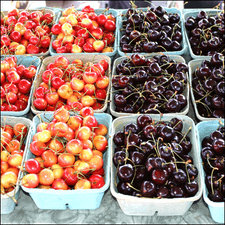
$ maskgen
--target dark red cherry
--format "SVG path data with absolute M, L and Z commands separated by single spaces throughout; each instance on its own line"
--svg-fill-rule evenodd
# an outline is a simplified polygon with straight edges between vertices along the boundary
M 127 144 L 132 147 L 132 146 L 136 145 L 134 146 L 138 146 L 140 142 L 140 140 L 138 134 L 132 133 L 128 134 L 125 138 L 125 144 Z
M 120 45 L 122 48 L 123 44 L 128 44 L 130 41 L 129 36 L 125 35 L 123 35 L 120 40 Z
M 158 45 L 158 43 L 157 42 L 149 41 L 150 42 L 146 42 L 143 44 L 143 48 L 145 52 L 149 53 L 156 52 Z
M 132 165 L 130 164 L 126 164 L 119 166 L 118 171 L 118 173 L 117 173 L 120 180 L 124 182 L 131 182 L 132 178 L 133 180 L 134 173 L 134 169 Z
M 175 156 L 179 161 L 180 157 L 182 157 L 184 153 L 183 154 L 183 149 L 181 145 L 179 143 L 173 142 L 171 144 L 172 150 L 175 154 Z
M 166 110 L 167 108 L 168 112 L 172 113 L 179 112 L 181 108 L 181 105 L 180 105 L 178 100 L 176 99 L 169 99 L 166 105 Z
M 171 90 L 178 93 L 179 94 L 183 93 L 184 89 L 184 88 L 183 84 L 179 81 L 177 80 L 173 80 L 172 82 L 171 80 L 170 86 Z
M 187 20 L 185 22 L 185 27 L 188 31 L 192 31 L 190 30 L 194 29 L 195 25 L 195 19 L 193 18 L 187 18 Z
M 173 172 L 173 173 L 172 175 L 175 182 L 181 185 L 185 185 L 183 184 L 187 183 L 187 176 L 184 170 L 180 169 L 176 170 L 178 171 Z
M 166 13 L 165 9 L 161 6 L 157 6 L 155 9 L 155 14 L 160 17 L 161 17 Z
M 221 109 L 222 107 L 222 103 L 224 100 L 224 98 L 223 97 L 219 95 L 215 95 L 212 99 L 212 106 L 216 109 Z
M 142 181 L 146 178 L 147 174 L 144 166 L 138 166 L 140 167 L 136 167 L 136 171 L 135 175 L 136 173 L 134 181 Z
M 127 136 L 130 132 L 134 133 L 137 133 L 139 130 L 137 124 L 136 124 L 132 122 L 127 124 L 124 126 L 124 132 Z
M 169 176 L 167 170 L 165 169 L 155 169 L 152 171 L 152 175 L 151 177 L 153 182 L 157 185 L 164 185 L 168 179 Z
M 218 130 L 216 130 L 214 131 L 210 134 L 210 137 L 212 140 L 222 138 L 223 140 L 224 136 L 225 135 L 221 134 L 223 133 Z
M 170 125 L 173 129 L 175 131 L 181 132 L 183 128 L 183 123 L 182 119 L 175 117 L 170 120 Z
M 144 134 L 146 137 L 147 138 L 151 140 L 155 138 L 157 134 L 157 131 L 154 125 L 150 124 L 148 125 L 146 125 L 143 129 Z
M 224 171 L 224 167 L 225 161 L 224 156 L 220 156 L 216 158 L 214 162 L 215 165 L 219 170 Z
M 140 190 L 141 188 L 141 196 L 144 197 L 154 197 L 156 193 L 156 185 L 151 181 L 146 180 L 142 182 L 141 186 Z
M 121 94 L 115 94 L 114 98 L 114 102 L 116 106 L 122 106 L 126 105 L 127 102 L 125 96 Z
M 184 185 L 186 191 L 189 197 L 195 196 L 196 192 L 197 193 L 199 189 L 198 183 L 195 181 L 191 181 L 191 182 Z
M 184 197 L 184 189 L 182 187 L 178 186 L 174 186 L 170 188 L 170 194 L 172 198 L 179 198 Z
M 220 155 L 224 154 L 225 146 L 225 140 L 221 138 L 217 139 L 214 139 L 212 145 L 214 151 L 219 155 Z
M 149 157 L 150 154 L 154 154 L 155 152 L 155 150 L 153 146 L 150 142 L 141 142 L 139 146 L 142 150 L 146 157 Z
M 174 14 L 169 14 L 169 19 L 171 23 L 178 23 L 180 20 L 180 15 L 177 13 L 172 13 Z
M 171 150 L 167 145 L 163 144 L 159 146 L 159 153 L 161 157 L 167 161 L 171 159 L 172 158 L 172 154 Z
M 133 161 L 135 165 L 144 165 L 145 163 L 145 154 L 141 152 L 135 151 L 134 151 L 131 156 L 131 160 Z
M 159 64 L 157 63 L 152 63 L 149 67 L 150 74 L 153 76 L 160 76 L 162 72 L 162 70 Z
M 214 176 L 208 175 L 205 177 L 205 182 L 206 186 L 211 193 L 211 188 L 212 184 L 214 189 L 215 189 L 219 188 L 219 184 L 220 186 L 219 182 L 216 181 L 219 179 L 217 176 L 213 175 Z
M 157 198 L 169 198 L 170 196 L 170 192 L 168 188 L 169 187 L 163 186 L 159 186 L 157 189 L 157 190 L 156 194 Z
M 224 118 L 224 104 L 222 104 L 222 109 L 219 109 L 213 110 L 212 116 L 215 118 Z
M 212 148 L 212 143 L 213 141 L 210 136 L 205 136 L 202 141 L 201 144 L 204 149 L 204 147 L 208 147 Z
M 118 151 L 114 153 L 113 158 L 113 162 L 116 167 L 118 166 L 119 163 L 119 166 L 124 164 L 125 163 L 126 153 L 125 151 Z
M 170 37 L 166 37 L 161 40 L 161 44 L 165 49 L 170 50 L 172 49 L 173 42 Z
M 141 115 L 137 117 L 137 124 L 140 130 L 141 130 L 146 126 L 150 124 L 152 124 L 152 117 L 149 115 Z
M 115 133 L 113 137 L 113 142 L 114 140 L 115 145 L 120 146 L 124 145 L 125 144 L 124 139 L 125 141 L 125 135 L 123 131 L 119 131 Z
M 209 160 L 209 158 L 213 158 L 215 155 L 215 154 L 211 147 L 206 147 L 208 146 L 204 147 L 203 147 L 201 151 L 201 157 L 203 161 L 207 161 L 207 157 Z
M 215 88 L 216 93 L 220 96 L 225 96 L 225 81 L 223 80 L 218 83 L 217 84 Z
M 131 25 L 135 24 L 133 25 L 137 26 L 141 23 L 141 19 L 139 15 L 140 14 L 131 14 L 128 19 L 128 20 Z
M 188 164 L 186 165 L 187 171 L 189 175 L 190 180 L 194 180 L 198 175 L 198 170 L 196 166 L 192 164 Z
M 135 30 L 134 30 L 130 33 L 129 37 L 131 41 L 132 40 L 134 43 L 140 41 L 141 37 L 141 33 L 139 31 Z
M 199 12 L 198 13 L 196 17 L 197 21 L 202 20 L 200 19 L 207 18 L 208 17 L 206 11 L 202 10 Z
M 191 151 L 192 147 L 192 145 L 191 141 L 186 139 L 187 140 L 183 140 L 180 144 L 181 145 L 183 149 L 183 153 L 186 154 L 187 154 Z
M 124 182 L 120 181 L 117 185 L 117 189 L 119 193 L 127 195 L 131 195 L 133 191 L 133 189 L 129 186 L 127 182 Z
M 214 190 L 214 193 L 209 193 L 208 196 L 209 199 L 214 202 L 222 202 L 223 200 L 223 195 L 220 190 L 216 190 L 218 189 Z
M 122 47 L 122 51 L 124 52 L 131 53 L 133 48 L 131 45 L 127 44 L 123 44 Z
M 216 81 L 211 78 L 209 78 L 205 80 L 204 84 L 206 89 L 209 91 L 215 90 L 216 85 Z

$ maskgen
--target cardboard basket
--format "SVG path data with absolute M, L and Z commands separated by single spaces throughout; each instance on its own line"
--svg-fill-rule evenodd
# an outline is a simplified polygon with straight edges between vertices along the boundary
M 188 32 L 186 28 L 185 27 L 185 21 L 186 21 L 188 17 L 192 16 L 196 18 L 197 14 L 199 13 L 200 9 L 196 10 L 192 10 L 194 11 L 184 13 L 183 16 L 182 22 L 184 30 L 184 36 L 183 36 L 188 46 L 188 50 L 190 54 L 193 59 L 210 59 L 211 57 L 212 56 L 197 55 L 193 53 L 191 45 L 188 38 Z M 209 15 L 214 16 L 219 12 L 221 12 L 221 10 L 215 9 L 204 9 L 205 12 Z
M 27 188 L 21 185 L 22 189 L 29 194 L 39 209 L 51 209 L 64 210 L 68 208 L 72 210 L 79 209 L 95 209 L 99 207 L 105 192 L 109 188 L 110 178 L 110 171 L 111 163 L 110 159 L 111 153 L 111 131 L 112 119 L 111 115 L 104 113 L 100 113 L 98 114 L 94 114 L 98 122 L 104 124 L 108 129 L 108 133 L 106 137 L 108 140 L 108 147 L 104 153 L 103 156 L 104 163 L 103 167 L 105 172 L 105 184 L 102 188 L 98 189 L 88 189 L 84 190 L 80 189 L 74 190 L 63 190 L 47 189 L 31 188 Z M 28 147 L 32 140 L 33 136 L 36 132 L 37 125 L 41 122 L 37 114 L 33 119 L 33 130 L 28 141 Z M 51 120 L 53 117 L 53 113 L 43 113 L 39 116 L 45 121 Z M 29 159 L 35 157 L 28 148 L 25 158 L 25 163 Z
M 196 69 L 201 67 L 201 64 L 205 58 L 201 58 L 203 59 L 198 59 L 192 60 L 188 63 L 189 71 L 190 88 L 191 99 L 193 104 L 195 113 L 197 117 L 200 121 L 204 121 L 215 120 L 219 118 L 209 117 L 211 118 L 204 117 L 199 114 L 197 106 L 195 97 L 194 96 L 194 92 L 192 88 L 192 75 L 195 71 Z M 211 58 L 212 57 L 208 58 L 211 59 Z
M 219 127 L 220 124 L 224 124 L 225 121 L 221 119 L 222 120 L 207 121 L 203 121 L 199 123 L 196 125 L 197 143 L 197 151 L 199 159 L 200 159 L 201 165 L 202 176 L 201 177 L 203 189 L 203 199 L 207 205 L 208 207 L 212 218 L 215 222 L 223 224 L 224 222 L 224 202 L 215 202 L 211 201 L 208 197 L 208 190 L 205 184 L 205 172 L 202 165 L 201 151 L 202 147 L 201 148 L 201 143 L 204 138 L 204 137 L 208 136 Z
M 14 190 L 8 193 L 3 195 L 1 193 L 1 214 L 8 214 L 12 213 L 15 208 L 16 204 L 12 199 L 13 196 L 17 201 L 19 196 L 20 190 L 20 185 L 19 187 L 20 180 L 22 177 L 22 172 L 20 169 L 18 176 L 18 178 L 16 186 Z M 28 133 L 26 138 L 24 142 L 25 146 L 25 148 L 23 158 L 21 165 L 23 165 L 23 164 L 28 147 L 28 141 L 31 133 L 32 125 L 32 121 L 26 118 L 21 118 L 10 116 L 1 116 L 1 126 L 4 126 L 4 124 L 8 124 L 12 126 L 16 125 L 18 123 L 22 123 L 26 125 L 28 129 Z
M 26 10 L 30 13 L 35 11 L 39 11 L 42 10 L 46 13 L 51 13 L 53 16 L 53 24 L 54 24 L 57 18 L 56 19 L 57 15 L 56 13 L 55 15 L 55 11 L 50 9 L 42 8 L 37 8 L 39 9 Z M 32 55 L 30 56 L 46 56 L 50 54 L 50 47 L 53 40 L 53 35 L 50 36 L 51 40 L 50 45 L 48 49 L 49 50 L 44 53 L 34 54 L 23 54 L 27 56 L 28 56 Z M 3 14 L 6 15 L 7 15 L 8 11 L 4 11 Z M 20 11 L 24 11 L 24 9 L 20 9 L 19 11 L 22 12 Z M 11 54 L 9 55 L 5 55 L 7 56 L 11 56 Z
M 53 48 L 51 42 L 50 49 L 50 54 L 53 55 L 66 55 L 83 54 L 101 55 L 105 55 L 111 57 L 109 58 L 113 58 L 117 52 L 117 38 L 118 34 L 117 30 L 118 26 L 118 13 L 117 11 L 113 9 L 109 9 L 108 11 L 109 15 L 110 13 L 116 17 L 116 29 L 114 35 L 115 33 L 115 39 L 113 49 L 114 49 L 113 52 L 101 53 L 96 52 L 90 53 L 84 53 L 86 52 L 78 53 L 57 53 Z M 95 9 L 95 13 L 98 15 L 102 13 L 106 10 L 104 9 Z M 56 23 L 58 23 L 59 20 L 62 15 L 62 11 L 61 14 L 59 11 Z M 54 41 L 56 39 L 57 35 L 53 35 L 52 41 Z M 77 9 L 77 11 L 81 11 L 81 9 Z
M 111 81 L 111 86 L 110 105 L 110 111 L 112 115 L 116 117 L 125 116 L 131 115 L 131 113 L 129 113 L 119 112 L 115 111 L 114 97 L 116 93 L 116 91 L 113 87 L 112 82 Z M 184 115 L 188 113 L 189 109 L 189 81 L 187 81 L 187 83 L 186 87 L 184 91 L 184 95 L 186 96 L 187 100 L 187 106 L 180 112 L 179 113 L 175 113 L 175 115 Z M 112 77 L 115 75 L 117 75 L 116 70 L 116 66 L 123 60 L 130 56 L 122 56 L 124 57 L 120 57 L 115 60 L 114 61 L 112 72 Z M 174 60 L 177 62 L 181 62 L 186 63 L 183 57 L 178 55 L 171 55 L 164 53 L 162 53 L 170 57 L 169 58 Z M 156 55 L 163 55 L 160 53 L 152 53 L 148 54 L 144 54 L 146 58 L 150 58 Z M 187 80 L 189 79 L 187 74 Z M 165 113 L 168 114 L 172 114 L 170 113 Z M 134 114 L 136 113 L 132 114 L 132 115 L 136 115 Z
M 184 29 L 182 21 L 182 12 L 179 10 L 175 8 L 163 8 L 165 9 L 167 13 L 178 13 L 180 17 L 180 20 L 179 24 L 181 27 L 182 38 L 181 45 L 182 49 L 179 51 L 167 51 L 166 53 L 169 55 L 182 55 L 186 53 L 187 49 L 187 45 L 185 41 L 184 34 Z M 122 16 L 125 15 L 127 11 L 127 9 L 125 10 L 123 10 L 121 14 L 120 13 L 118 28 L 118 39 L 117 37 L 118 44 L 117 42 L 118 48 L 118 54 L 121 56 L 129 55 L 127 56 L 134 54 L 132 53 L 124 53 L 121 48 L 120 45 L 120 40 L 122 36 L 122 34 L 121 29 L 123 28 L 122 21 L 124 19 L 126 19 Z M 138 8 L 136 9 L 141 10 L 144 12 L 148 11 L 147 10 L 147 8 Z M 149 54 L 145 52 L 141 53 L 139 54 Z
M 65 57 L 71 62 L 76 59 L 81 59 L 84 63 L 89 62 L 97 63 L 98 62 L 102 59 L 105 59 L 108 63 L 109 65 L 108 70 L 106 73 L 110 80 L 111 76 L 111 58 L 105 55 L 101 55 L 83 54 L 72 54 Z M 45 71 L 48 64 L 54 62 L 55 60 L 59 55 L 53 55 L 55 56 L 50 56 L 45 58 L 43 61 L 42 65 L 36 78 L 34 82 L 33 93 L 35 92 L 35 91 L 39 86 L 42 81 L 42 73 Z M 98 110 L 94 110 L 94 112 L 99 113 L 104 112 L 107 108 L 107 104 L 109 96 L 110 86 L 110 82 L 109 85 L 107 88 L 107 95 L 103 108 Z M 39 111 L 35 108 L 33 104 L 34 98 L 33 94 L 32 96 L 31 111 L 35 114 L 40 113 L 47 112 L 45 111 Z
M 183 198 L 163 198 L 159 199 L 153 198 L 135 197 L 135 196 L 126 195 L 119 193 L 115 184 L 116 174 L 116 167 L 112 164 L 111 171 L 111 180 L 110 189 L 113 196 L 117 199 L 118 203 L 122 210 L 126 215 L 143 216 L 153 216 L 157 212 L 157 216 L 173 216 L 184 215 L 188 211 L 192 204 L 200 198 L 202 194 L 202 181 L 201 179 L 202 173 L 200 169 L 200 160 L 196 148 L 196 138 L 195 125 L 193 120 L 187 116 L 183 115 L 157 115 L 149 114 L 153 120 L 158 121 L 160 120 L 165 121 L 170 121 L 174 117 L 182 119 L 183 123 L 183 131 L 187 132 L 191 125 L 192 128 L 188 135 L 192 143 L 192 149 L 189 155 L 193 157 L 194 164 L 197 168 L 199 173 L 195 181 L 199 184 L 199 189 L 195 196 L 191 197 Z M 134 115 L 130 116 L 126 116 L 117 118 L 113 121 L 112 128 L 111 148 L 112 148 L 111 155 L 111 161 L 114 154 L 115 145 L 113 141 L 113 137 L 116 132 L 123 130 L 124 126 L 129 123 L 136 123 L 137 117 L 140 115 Z
M 31 98 L 32 94 L 33 96 L 33 91 L 34 81 L 37 75 L 41 65 L 41 59 L 35 56 L 19 55 L 14 57 L 18 58 L 17 59 L 17 63 L 24 65 L 26 67 L 27 67 L 31 65 L 35 65 L 37 68 L 35 76 L 31 87 L 29 97 L 28 104 L 25 110 L 21 111 L 1 111 L 1 115 L 4 116 L 11 116 L 22 117 L 20 116 L 26 117 L 30 110 Z M 11 56 L 3 56 L 2 55 L 1 60 L 5 60 L 4 59 Z

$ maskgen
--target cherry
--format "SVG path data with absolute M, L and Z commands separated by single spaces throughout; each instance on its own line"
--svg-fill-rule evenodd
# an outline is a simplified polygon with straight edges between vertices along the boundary
M 169 99 L 167 104 L 166 105 L 167 110 L 172 113 L 180 111 L 181 106 L 180 105 L 178 100 L 176 99 Z
M 167 170 L 165 169 L 154 169 L 152 172 L 152 173 L 151 177 L 153 182 L 155 183 L 153 184 L 160 185 L 164 185 L 168 179 L 168 175 L 169 177 Z
M 118 171 L 118 176 L 120 180 L 125 182 L 129 182 L 133 179 L 134 173 L 134 169 L 132 165 L 130 164 L 126 164 L 119 166 Z
M 173 172 L 172 176 L 173 176 L 174 181 L 181 185 L 185 184 L 187 181 L 187 176 L 185 172 L 183 171 L 185 170 L 179 169 L 177 171 Z
M 159 198 L 169 198 L 170 196 L 170 192 L 168 187 L 166 186 L 159 186 L 157 189 L 156 196 Z
M 129 123 L 125 125 L 124 128 L 124 132 L 125 134 L 129 134 L 130 132 L 137 133 L 139 130 L 138 126 L 134 123 Z
M 184 197 L 184 189 L 182 187 L 178 186 L 174 186 L 170 188 L 170 194 L 172 198 L 179 198 Z
M 147 157 L 151 154 L 155 153 L 155 151 L 152 144 L 149 142 L 141 142 L 139 146 L 145 154 L 146 158 Z
M 114 145 L 120 146 L 125 144 L 124 139 L 125 141 L 125 135 L 123 131 L 119 131 L 115 133 L 113 137 L 113 142 L 116 144 Z
M 113 160 L 114 165 L 117 167 L 118 164 L 119 166 L 124 164 L 125 163 L 126 153 L 123 151 L 118 151 L 114 153 Z
M 135 182 L 138 181 L 143 181 L 147 175 L 146 172 L 146 170 L 144 166 L 139 166 L 141 167 L 136 167 L 136 175 L 134 180 Z
M 131 159 L 134 163 L 136 165 L 144 165 L 145 161 L 145 154 L 141 152 L 135 151 L 131 154 Z
M 216 190 L 218 189 L 214 190 L 214 193 L 209 193 L 208 196 L 209 199 L 215 202 L 222 202 L 223 200 L 223 195 L 220 190 Z
M 163 126 L 161 130 L 160 135 L 162 137 L 163 141 L 168 142 L 169 142 L 174 138 L 175 134 L 175 133 L 174 129 L 167 125 L 165 126 Z
M 225 143 L 224 139 L 220 138 L 216 139 L 214 139 L 212 145 L 213 149 L 217 154 L 222 155 L 224 153 Z
M 121 182 L 121 181 L 117 184 L 117 188 L 118 192 L 126 195 L 131 195 L 133 191 L 133 189 L 129 186 L 127 182 Z
M 185 190 L 187 193 L 189 197 L 195 196 L 195 195 L 198 191 L 199 187 L 198 189 L 198 185 L 196 181 L 191 181 L 191 182 L 184 185 L 185 189 Z
M 170 121 L 170 125 L 176 133 L 177 130 L 177 132 L 181 132 L 183 128 L 183 121 L 180 119 L 176 117 L 172 118 Z
M 145 180 L 147 181 L 143 181 L 141 185 L 141 196 L 144 197 L 154 197 L 156 193 L 156 185 L 151 181 Z
M 151 140 L 155 137 L 156 137 L 157 131 L 155 127 L 153 126 L 155 125 L 150 124 L 148 125 L 146 125 L 143 129 L 143 130 L 145 137 Z

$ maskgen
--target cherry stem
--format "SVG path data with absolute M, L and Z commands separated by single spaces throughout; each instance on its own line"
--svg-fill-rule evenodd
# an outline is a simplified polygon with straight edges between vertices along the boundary
M 140 190 L 133 187 L 130 183 L 126 183 L 129 187 L 137 191 L 138 192 L 142 192 Z

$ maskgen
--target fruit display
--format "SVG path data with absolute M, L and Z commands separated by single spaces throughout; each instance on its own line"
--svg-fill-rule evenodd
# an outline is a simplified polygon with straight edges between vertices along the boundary
M 101 110 L 105 108 L 109 89 L 110 59 L 108 56 L 101 57 L 97 56 L 93 59 L 93 57 L 70 56 L 53 56 L 45 58 L 36 81 L 33 96 L 32 107 L 31 109 L 36 112 L 39 111 L 54 111 L 64 105 L 69 110 L 78 111 L 84 107 L 91 107 L 95 110 Z
M 224 97 L 225 93 L 224 64 L 224 56 L 220 53 L 214 53 L 210 59 L 205 59 L 199 62 L 199 67 L 193 70 L 192 77 L 192 86 L 191 90 L 193 97 L 194 103 L 197 106 L 198 114 L 204 118 L 224 118 Z
M 1 60 L 1 111 L 4 112 L 21 112 L 25 110 L 29 111 L 30 97 L 31 89 L 37 70 L 37 65 L 40 60 L 36 57 L 27 59 L 27 64 L 30 66 L 25 66 L 22 61 L 26 60 L 25 58 L 18 58 L 14 56 L 3 58 Z
M 124 53 L 142 53 L 163 52 L 172 51 L 176 52 L 180 51 L 184 48 L 183 44 L 184 38 L 182 33 L 181 14 L 177 11 L 168 13 L 161 5 L 156 7 L 149 7 L 145 9 L 133 8 L 129 8 L 123 16 L 122 14 L 122 23 L 120 27 L 121 31 L 121 35 L 119 38 L 120 51 Z
M 23 10 L 13 9 L 6 13 L 1 13 L 1 55 L 12 55 L 35 54 L 43 54 L 48 52 L 51 40 L 51 28 L 54 22 L 54 12 L 50 10 Z
M 114 46 L 116 30 L 116 15 L 111 13 L 110 9 L 103 10 L 99 10 L 97 15 L 97 11 L 93 8 L 89 6 L 85 6 L 81 11 L 78 11 L 72 6 L 63 11 L 61 16 L 58 20 L 58 23 L 53 25 L 51 31 L 56 37 L 52 44 L 53 52 L 60 53 L 80 53 L 84 52 L 89 53 L 109 53 L 114 51 Z
M 138 197 L 157 198 L 186 198 L 195 196 L 199 189 L 199 185 L 196 179 L 199 173 L 198 167 L 194 164 L 194 160 L 190 153 L 193 151 L 192 146 L 192 141 L 189 136 L 189 132 L 192 128 L 191 124 L 186 124 L 184 130 L 184 120 L 177 117 L 171 117 L 171 119 L 163 120 L 164 119 L 154 120 L 150 114 L 136 116 L 131 122 L 124 122 L 121 130 L 115 126 L 115 131 L 112 138 L 115 148 L 113 155 L 113 163 L 116 169 L 115 175 L 117 176 L 111 178 L 116 180 L 116 187 L 118 192 L 124 194 Z
M 118 64 L 114 64 L 114 71 L 112 79 L 112 85 L 111 106 L 115 108 L 114 112 L 123 113 L 139 113 L 143 114 L 168 113 L 176 113 L 183 112 L 188 106 L 188 87 L 187 83 L 188 77 L 187 73 L 188 69 L 187 64 L 178 57 L 180 61 L 176 62 L 173 58 L 163 54 L 149 56 L 145 56 L 138 53 L 134 53 L 129 57 L 121 57 Z
M 210 133 L 210 135 L 205 136 L 201 142 L 200 151 L 201 149 L 201 158 L 203 162 L 203 168 L 205 172 L 205 184 L 208 191 L 208 195 L 207 195 L 210 200 L 214 202 L 224 202 L 225 200 L 225 195 L 224 197 L 225 189 L 224 167 L 225 163 L 224 159 L 225 151 L 225 142 L 224 138 L 225 132 L 225 128 L 224 124 L 220 125 L 217 129 Z
M 20 167 L 22 163 L 24 154 L 25 146 L 25 140 L 27 136 L 29 129 L 28 125 L 27 125 L 22 122 L 15 122 L 14 125 L 10 125 L 7 121 L 2 121 L 1 130 L 1 195 L 7 195 L 8 197 L 8 193 L 14 191 L 16 187 L 19 180 L 18 178 L 19 178 Z M 12 200 L 16 201 L 15 196 Z
M 185 20 L 184 22 L 187 34 L 187 42 L 189 42 L 192 51 L 195 55 L 200 56 L 211 56 L 215 53 L 222 53 L 224 50 L 224 15 L 225 15 L 223 11 L 210 12 L 203 10 L 199 10 L 196 16 L 188 16 Z
M 107 126 L 97 121 L 92 108 L 88 107 L 81 109 L 77 115 L 70 115 L 68 109 L 67 111 L 63 106 L 53 113 L 53 117 L 51 120 L 45 121 L 40 117 L 39 123 L 37 124 L 35 133 L 32 137 L 29 147 L 33 157 L 27 159 L 24 163 L 24 175 L 21 182 L 21 185 L 27 188 L 34 188 L 47 189 L 52 188 L 58 190 L 81 189 L 94 189 L 103 187 L 105 185 L 104 174 L 104 163 L 103 156 L 106 151 L 108 146 L 108 142 L 107 138 L 108 130 Z

